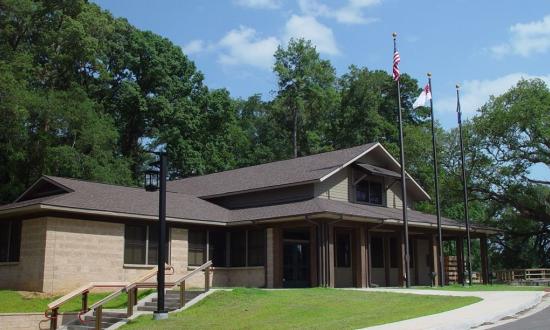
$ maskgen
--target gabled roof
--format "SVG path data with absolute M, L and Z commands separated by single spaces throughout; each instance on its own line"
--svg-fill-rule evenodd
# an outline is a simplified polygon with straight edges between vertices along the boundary
M 127 214 L 142 216 L 158 217 L 159 194 L 148 192 L 141 188 L 137 188 L 99 183 L 51 176 L 43 176 L 34 183 L 32 187 L 46 183 L 66 188 L 66 191 L 34 199 L 27 199 L 0 207 L 0 211 L 9 210 L 36 205 L 52 208 L 61 208 L 65 211 L 74 210 L 106 213 Z M 167 217 L 178 219 L 224 222 L 228 217 L 228 210 L 217 205 L 193 196 L 167 192 Z M 30 196 L 26 191 L 18 200 L 25 196 Z
M 324 181 L 373 150 L 379 148 L 384 151 L 380 154 L 387 158 L 391 164 L 398 164 L 396 160 L 386 151 L 380 143 L 370 143 L 351 148 L 269 163 L 237 169 L 205 175 L 176 180 L 168 182 L 168 190 L 171 191 L 189 194 L 200 197 L 207 198 L 253 191 L 257 191 Z M 415 190 L 426 199 L 431 198 L 407 173 Z

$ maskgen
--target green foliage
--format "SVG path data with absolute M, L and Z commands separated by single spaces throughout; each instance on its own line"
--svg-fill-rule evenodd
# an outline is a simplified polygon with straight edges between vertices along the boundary
M 146 150 L 166 142 L 170 161 L 170 178 L 179 178 L 338 149 L 376 141 L 380 142 L 395 156 L 399 155 L 396 86 L 390 75 L 383 71 L 352 66 L 339 78 L 329 60 L 322 59 L 310 41 L 294 40 L 276 50 L 274 69 L 278 84 L 274 99 L 265 102 L 260 95 L 234 100 L 226 89 L 211 90 L 203 83 L 204 76 L 179 48 L 167 39 L 148 31 L 142 31 L 87 1 L 3 0 L 0 6 L 0 203 L 11 202 L 42 173 L 129 185 L 141 183 L 141 171 L 151 157 Z M 550 92 L 544 82 L 535 79 L 522 81 L 505 94 L 491 98 L 473 121 L 464 124 L 468 189 L 470 193 L 470 214 L 472 221 L 501 228 L 505 232 L 492 241 L 495 267 L 550 266 L 550 181 L 531 179 L 530 172 L 533 165 L 550 167 Z M 434 191 L 429 113 L 427 108 L 412 109 L 412 104 L 420 91 L 416 80 L 404 73 L 401 78 L 406 168 L 433 197 Z M 436 124 L 441 194 L 442 215 L 459 220 L 464 219 L 457 130 L 445 131 Z M 434 200 L 416 205 L 419 210 L 435 213 Z

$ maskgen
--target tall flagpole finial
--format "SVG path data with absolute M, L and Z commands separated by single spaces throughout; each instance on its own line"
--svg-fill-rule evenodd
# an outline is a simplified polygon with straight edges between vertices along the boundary
M 460 85 L 458 84 L 456 84 L 456 89 L 459 90 L 460 89 Z
M 431 72 L 428 72 L 427 75 L 428 78 L 431 78 L 432 74 Z
M 392 33 L 393 39 L 396 39 L 397 35 L 397 33 L 395 32 Z

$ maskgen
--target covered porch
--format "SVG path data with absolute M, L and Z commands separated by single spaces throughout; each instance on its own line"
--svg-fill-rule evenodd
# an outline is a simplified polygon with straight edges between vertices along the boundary
M 303 221 L 282 222 L 266 227 L 266 287 L 279 288 L 308 287 L 393 287 L 405 285 L 405 245 L 402 225 L 391 221 L 381 221 L 377 223 L 354 220 L 309 217 Z M 438 259 L 438 244 L 437 229 L 432 226 L 410 224 L 409 230 L 411 285 L 438 285 L 440 273 Z M 443 230 L 444 242 L 452 241 L 458 265 L 453 278 L 460 283 L 464 280 L 464 256 L 465 232 L 459 228 L 447 228 Z M 487 284 L 489 280 L 489 275 L 487 252 L 487 233 L 477 229 L 471 233 L 472 240 L 479 240 L 481 260 L 481 282 Z

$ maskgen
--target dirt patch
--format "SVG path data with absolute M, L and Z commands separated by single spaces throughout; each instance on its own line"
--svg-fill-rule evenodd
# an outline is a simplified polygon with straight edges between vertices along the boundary
M 40 292 L 22 291 L 17 291 L 22 297 L 26 299 L 41 298 L 54 298 L 55 296 L 51 294 L 47 293 Z

